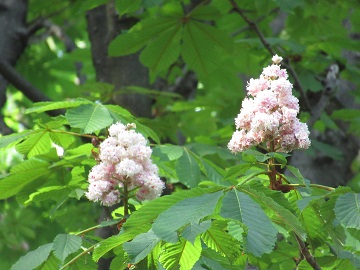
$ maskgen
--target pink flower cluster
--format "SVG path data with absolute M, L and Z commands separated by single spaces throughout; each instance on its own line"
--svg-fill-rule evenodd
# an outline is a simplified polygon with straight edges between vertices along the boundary
M 250 79 L 247 86 L 249 96 L 243 100 L 240 112 L 235 120 L 236 130 L 233 134 L 232 138 L 228 144 L 228 148 L 234 153 L 241 152 L 251 147 L 265 143 L 268 148 L 272 142 L 273 147 L 272 151 L 287 152 L 301 148 L 307 149 L 310 145 L 308 126 L 298 120 L 297 116 L 299 109 L 298 99 L 292 95 L 292 84 L 289 82 L 286 70 L 280 68 L 280 63 L 282 58 L 276 55 L 272 58 L 273 64 L 264 68 L 262 73 L 258 79 Z
M 165 184 L 159 179 L 157 166 L 153 164 L 150 158 L 152 152 L 151 148 L 146 145 L 147 141 L 142 135 L 134 131 L 135 124 L 124 125 L 120 123 L 112 125 L 109 129 L 109 137 L 100 144 L 100 163 L 92 168 L 87 179 L 89 183 L 88 190 L 85 194 L 88 199 L 96 202 L 99 201 L 106 206 L 110 206 L 121 201 L 121 192 L 136 190 L 136 196 L 139 201 L 155 199 L 160 196 Z

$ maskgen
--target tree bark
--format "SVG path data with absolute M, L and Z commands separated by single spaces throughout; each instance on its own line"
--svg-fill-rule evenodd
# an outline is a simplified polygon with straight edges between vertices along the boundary
M 0 54 L 2 58 L 2 61 L 12 66 L 14 66 L 27 45 L 27 30 L 26 19 L 28 7 L 28 3 L 27 0 L 19 0 L 15 1 L 11 0 L 0 0 L 0 31 L 1 35 L 0 44 Z M 2 109 L 6 102 L 6 91 L 8 83 L 6 79 L 0 74 L 0 109 Z M 12 132 L 10 128 L 5 124 L 2 113 L 0 115 L 0 133 L 4 135 Z
M 119 57 L 110 57 L 108 54 L 108 47 L 110 43 L 122 30 L 126 30 L 133 26 L 136 20 L 129 18 L 119 18 L 113 3 L 109 2 L 107 5 L 103 5 L 91 10 L 87 13 L 88 31 L 91 43 L 91 47 L 93 62 L 96 72 L 96 77 L 98 81 L 113 84 L 116 88 L 111 102 L 117 104 L 126 108 L 139 117 L 150 117 L 151 113 L 151 107 L 152 101 L 146 96 L 138 94 L 122 94 L 121 89 L 126 86 L 134 85 L 144 87 L 149 87 L 148 71 L 140 62 L 137 54 Z

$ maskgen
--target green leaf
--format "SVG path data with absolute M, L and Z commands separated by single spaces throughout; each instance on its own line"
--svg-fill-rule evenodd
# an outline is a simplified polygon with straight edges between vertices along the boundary
M 92 257 L 95 262 L 96 262 L 109 251 L 115 248 L 120 246 L 124 243 L 131 240 L 134 236 L 133 234 L 127 233 L 120 233 L 120 234 L 113 236 L 110 237 L 100 242 L 98 246 L 94 249 L 93 257 Z
M 360 117 L 360 110 L 356 109 L 341 109 L 333 112 L 331 116 L 332 118 L 344 121 L 350 121 Z
M 238 177 L 238 176 L 242 175 L 248 171 L 253 165 L 249 163 L 245 163 L 243 164 L 239 164 L 226 169 L 226 173 L 224 177 L 225 179 L 234 178 Z
M 340 196 L 336 202 L 334 211 L 341 224 L 345 226 L 347 228 L 360 228 L 360 193 L 348 193 Z
M 184 29 L 182 48 L 182 56 L 185 62 L 188 64 L 189 68 L 193 70 L 198 73 L 201 78 L 205 78 L 209 76 L 213 70 L 220 66 L 221 60 L 219 54 L 216 50 L 218 44 L 214 44 L 214 41 L 219 41 L 220 45 L 222 43 L 221 39 L 225 35 L 215 28 L 192 20 L 185 24 Z
M 306 186 L 308 188 L 310 187 L 309 182 L 310 181 L 305 180 L 305 179 L 300 172 L 299 169 L 293 166 L 289 165 L 286 166 L 286 167 L 296 178 L 296 180 L 295 180 L 297 184 L 301 184 Z M 291 179 L 290 177 L 289 180 Z
M 76 251 L 81 248 L 82 238 L 79 236 L 67 234 L 60 234 L 55 237 L 55 238 L 53 242 L 53 247 L 54 253 L 57 258 L 61 260 L 63 264 L 68 255 Z
M 324 143 L 321 142 L 316 140 L 312 140 L 311 145 L 317 150 L 334 159 L 335 160 L 342 160 L 343 158 L 343 154 L 341 150 L 328 144 Z
M 264 162 L 270 158 L 269 156 L 260 152 L 256 150 L 250 149 L 248 149 L 242 152 L 245 153 L 245 154 L 253 156 L 258 162 Z
M 51 186 L 47 187 L 40 188 L 35 192 L 31 193 L 28 200 L 24 202 L 24 205 L 28 205 L 32 202 L 36 201 L 37 202 L 47 200 L 53 200 L 57 201 L 59 198 L 63 198 L 65 194 L 66 195 L 70 193 L 70 189 L 69 189 L 65 186 Z
M 123 15 L 127 13 L 131 13 L 136 11 L 141 7 L 142 1 L 143 0 L 131 0 L 133 1 L 125 0 L 119 0 L 115 2 L 117 9 L 118 10 L 120 15 Z
M 184 152 L 183 154 L 178 160 L 176 167 L 176 172 L 180 182 L 191 188 L 196 187 L 200 181 L 200 176 L 201 172 L 197 162 L 195 158 L 192 155 L 190 151 L 186 148 L 184 148 Z
M 195 263 L 199 260 L 201 253 L 202 248 L 201 247 L 201 242 L 199 238 L 197 238 L 193 245 L 190 241 L 182 240 L 180 242 L 173 244 L 169 243 L 165 244 L 163 251 L 160 257 L 160 261 L 166 270 L 174 270 L 179 269 L 179 265 L 181 270 L 185 270 L 192 269 Z
M 240 242 L 226 232 L 218 226 L 213 225 L 211 228 L 201 235 L 201 237 L 206 246 L 216 251 L 223 256 L 227 258 L 230 262 L 234 262 L 239 255 L 242 250 Z
M 182 29 L 180 24 L 175 24 L 162 33 L 140 53 L 140 60 L 145 66 L 149 68 L 152 81 L 158 73 L 167 69 L 179 58 L 180 52 L 180 41 Z
M 144 259 L 161 240 L 158 236 L 157 237 L 151 229 L 146 233 L 141 234 L 136 237 L 130 242 L 124 243 L 123 247 L 124 249 L 128 254 L 131 260 L 130 263 L 135 264 L 139 262 Z
M 34 269 L 39 266 L 44 262 L 46 261 L 49 256 L 52 249 L 53 244 L 49 243 L 51 244 L 46 244 L 39 247 L 35 250 L 29 252 L 18 260 L 11 268 L 11 270 L 23 270 L 25 269 L 30 270 Z
M 242 187 L 237 187 L 239 190 L 249 195 L 254 198 L 259 202 L 260 202 L 262 206 L 269 209 L 274 212 L 277 217 L 281 223 L 285 225 L 297 234 L 302 240 L 306 241 L 306 233 L 295 215 L 290 211 L 276 202 L 270 197 L 261 192 L 259 192 L 253 188 L 250 188 L 246 186 L 240 186 Z
M 110 56 L 121 56 L 131 54 L 136 52 L 142 48 L 147 45 L 155 38 L 159 35 L 178 24 L 180 21 L 178 17 L 158 17 L 156 18 L 151 18 L 145 19 L 138 23 L 126 33 L 122 34 L 118 36 L 113 40 L 111 42 L 109 46 L 109 52 L 108 50 Z
M 178 241 L 177 230 L 183 226 L 192 222 L 197 222 L 201 219 L 212 214 L 220 198 L 223 194 L 223 191 L 219 191 L 217 192 L 211 193 L 196 197 L 190 198 L 185 199 L 177 203 L 166 210 L 160 214 L 154 222 L 152 227 L 155 234 L 165 241 L 170 242 L 174 242 Z
M 156 152 L 158 151 L 162 154 L 165 155 L 167 160 L 174 160 L 178 159 L 183 155 L 184 151 L 185 150 L 181 147 L 176 145 L 164 144 L 162 145 L 157 146 L 153 149 L 155 153 Z
M 100 104 L 83 104 L 78 107 L 68 110 L 65 115 L 71 127 L 78 128 L 82 129 L 85 134 L 93 133 L 94 132 L 100 130 L 109 126 L 113 123 L 113 119 L 112 119 L 110 114 L 106 107 Z
M 26 109 L 25 113 L 29 114 L 30 113 L 39 113 L 47 111 L 72 108 L 85 104 L 91 103 L 91 101 L 84 99 L 76 99 L 72 100 L 51 102 L 41 102 L 35 103 L 33 107 L 31 108 Z
M 17 144 L 19 142 L 23 139 L 29 136 L 34 133 L 39 132 L 37 131 L 28 130 L 19 133 L 15 133 L 8 135 L 0 137 L 0 148 L 7 148 Z
M 209 220 L 205 220 L 207 221 L 199 222 L 195 222 L 193 221 L 185 227 L 181 234 L 181 236 L 192 243 L 194 243 L 195 240 L 198 235 L 204 232 L 209 229 L 211 225 L 211 221 Z
M 24 141 L 16 146 L 16 150 L 20 153 L 25 155 L 29 158 L 30 158 L 34 156 L 45 154 L 50 152 L 51 147 L 51 140 L 49 134 L 47 130 L 43 130 L 39 129 L 41 130 L 36 130 L 36 134 L 35 132 Z
M 47 162 L 39 159 L 33 158 L 34 159 L 27 160 L 15 166 L 11 170 L 11 174 L 8 176 L 0 180 L 0 199 L 5 199 L 10 197 L 16 194 L 25 186 L 39 177 L 48 173 L 49 173 L 48 168 L 50 164 Z
M 258 257 L 266 253 L 270 253 L 273 249 L 277 238 L 277 231 L 268 217 L 261 208 L 250 196 L 235 189 L 230 190 L 232 191 L 227 192 L 224 198 L 220 214 L 224 217 L 238 220 L 245 224 L 248 228 L 246 240 L 246 247 L 247 251 Z
M 128 220 L 124 223 L 123 228 L 124 232 L 118 235 L 109 238 L 101 242 L 98 247 L 94 251 L 93 258 L 96 262 L 104 255 L 109 251 L 121 245 L 125 242 L 130 240 L 139 234 L 147 232 L 150 229 L 153 222 L 159 215 L 162 212 L 174 205 L 178 202 L 186 198 L 194 197 L 213 192 L 221 190 L 218 186 L 214 188 L 196 188 L 186 191 L 181 192 L 177 192 L 169 196 L 160 197 L 155 200 L 149 202 L 133 213 Z

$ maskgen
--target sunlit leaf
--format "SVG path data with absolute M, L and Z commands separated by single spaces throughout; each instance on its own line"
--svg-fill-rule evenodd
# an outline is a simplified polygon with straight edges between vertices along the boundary
M 206 246 L 218 252 L 223 256 L 230 262 L 234 262 L 242 250 L 242 248 L 239 241 L 217 226 L 213 226 L 204 233 L 203 233 L 201 237 Z
M 201 242 L 199 238 L 197 238 L 193 245 L 190 241 L 182 240 L 179 242 L 174 244 L 170 243 L 165 244 L 163 251 L 160 257 L 160 261 L 166 270 L 172 270 L 179 269 L 179 265 L 181 270 L 185 270 L 192 269 L 193 266 L 200 257 L 201 251 L 202 250 L 201 246 Z
M 49 152 L 51 148 L 51 140 L 49 134 L 47 130 L 39 130 L 38 132 L 34 133 L 30 136 L 23 142 L 19 144 L 16 146 L 16 150 L 20 153 L 26 155 L 30 158 L 37 155 L 45 154 Z
M 100 130 L 109 126 L 113 123 L 113 119 L 112 119 L 110 114 L 106 107 L 100 104 L 84 104 L 75 108 L 69 109 L 65 115 L 71 127 L 78 128 L 82 129 L 84 133 L 88 134 Z
M 33 113 L 39 113 L 47 111 L 72 108 L 79 106 L 83 104 L 87 104 L 91 103 L 91 101 L 84 99 L 75 99 L 73 100 L 62 101 L 58 101 L 52 102 L 54 101 L 41 102 L 35 103 L 33 107 L 31 108 L 26 109 L 26 114 Z
M 201 219 L 212 214 L 218 202 L 219 199 L 223 194 L 222 190 L 214 193 L 205 194 L 201 196 L 185 199 L 177 203 L 166 210 L 160 214 L 154 222 L 152 227 L 155 234 L 165 241 L 172 242 L 176 242 L 178 239 L 177 230 L 183 226 L 192 222 L 197 222 Z

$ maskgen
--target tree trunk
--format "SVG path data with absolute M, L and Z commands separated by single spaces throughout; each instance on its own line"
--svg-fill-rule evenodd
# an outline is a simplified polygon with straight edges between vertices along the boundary
M 87 13 L 88 31 L 91 43 L 93 62 L 96 72 L 96 77 L 98 81 L 115 85 L 115 91 L 112 102 L 128 109 L 137 116 L 144 117 L 150 117 L 152 101 L 147 96 L 136 94 L 121 94 L 122 87 L 133 85 L 144 87 L 149 87 L 148 71 L 139 61 L 137 54 L 120 57 L 112 57 L 108 56 L 108 48 L 109 44 L 122 30 L 126 30 L 133 26 L 136 21 L 131 18 L 119 18 L 113 3 L 107 3 L 109 4 L 100 6 L 92 10 Z
M 27 30 L 26 19 L 28 7 L 28 3 L 27 0 L 0 0 L 0 31 L 1 35 L 0 44 L 0 49 L 1 61 L 14 66 L 27 45 Z M 2 109 L 6 102 L 6 91 L 8 83 L 6 79 L 0 74 L 0 109 Z M 9 134 L 13 131 L 5 124 L 3 115 L 0 113 L 0 133 L 4 135 Z

